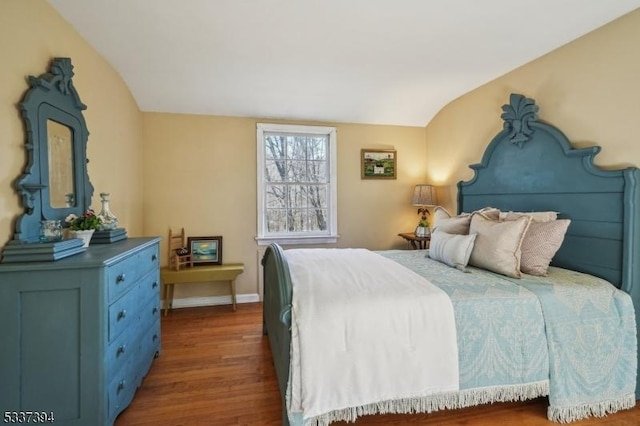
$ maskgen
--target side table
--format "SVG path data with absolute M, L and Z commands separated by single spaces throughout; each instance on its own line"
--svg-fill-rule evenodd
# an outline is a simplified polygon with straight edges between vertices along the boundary
M 229 281 L 233 310 L 236 311 L 236 299 L 235 280 L 238 275 L 244 271 L 244 264 L 240 263 L 234 263 L 232 264 L 227 264 L 208 266 L 198 266 L 175 270 L 168 267 L 161 268 L 161 279 L 163 284 L 164 304 L 164 315 L 167 315 L 168 309 L 172 309 L 173 302 L 174 286 L 176 284 L 202 282 L 206 282 Z
M 399 233 L 398 235 L 407 241 L 411 246 L 413 250 L 420 249 L 429 249 L 430 236 L 422 237 L 418 237 L 413 233 Z

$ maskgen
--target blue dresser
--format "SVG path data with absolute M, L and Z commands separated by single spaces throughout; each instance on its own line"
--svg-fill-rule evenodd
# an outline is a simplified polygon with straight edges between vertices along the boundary
M 9 411 L 21 412 L 34 411 L 52 414 L 56 425 L 112 425 L 117 415 L 128 406 L 160 350 L 159 238 L 131 238 L 111 244 L 92 245 L 83 253 L 53 262 L 0 263 L 0 414 Z

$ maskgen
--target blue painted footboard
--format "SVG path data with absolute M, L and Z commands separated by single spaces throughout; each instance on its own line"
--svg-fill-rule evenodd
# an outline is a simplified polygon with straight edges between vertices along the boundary
M 268 247 L 262 260 L 264 284 L 263 327 L 263 334 L 268 335 L 281 397 L 282 407 L 282 421 L 285 426 L 289 426 L 285 398 L 290 368 L 291 318 L 292 287 L 289 269 L 282 248 L 274 243 Z

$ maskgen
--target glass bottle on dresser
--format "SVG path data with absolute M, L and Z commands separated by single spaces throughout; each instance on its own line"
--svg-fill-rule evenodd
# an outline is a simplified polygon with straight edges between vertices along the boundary
M 98 229 L 101 231 L 105 231 L 114 230 L 118 228 L 119 223 L 117 217 L 111 212 L 109 204 L 109 193 L 104 193 L 100 193 L 102 207 L 98 215 L 101 223 Z

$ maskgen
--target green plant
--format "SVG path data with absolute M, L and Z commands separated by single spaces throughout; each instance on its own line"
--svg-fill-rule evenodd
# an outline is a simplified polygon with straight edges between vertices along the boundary
M 430 214 L 427 208 L 425 207 L 420 207 L 418 210 L 418 214 L 422 215 L 419 222 L 418 227 L 429 227 L 429 222 L 426 216 Z
M 100 219 L 95 213 L 92 209 L 88 209 L 79 217 L 74 214 L 70 214 L 65 218 L 65 222 L 69 224 L 69 228 L 72 230 L 94 230 L 98 228 L 101 223 Z

